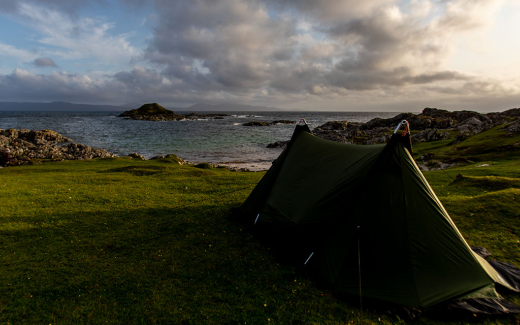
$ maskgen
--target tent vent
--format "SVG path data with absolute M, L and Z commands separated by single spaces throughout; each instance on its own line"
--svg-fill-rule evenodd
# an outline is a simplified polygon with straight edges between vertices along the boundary
M 302 117 L 299 121 L 298 125 L 300 125 L 303 120 L 303 122 L 306 126 L 307 125 L 308 125 L 305 119 L 303 118 Z
M 254 224 L 256 225 L 258 219 L 260 215 L 260 213 L 259 213 L 256 218 Z
M 313 251 L 305 262 L 304 265 L 308 264 L 307 263 L 313 255 L 314 253 Z

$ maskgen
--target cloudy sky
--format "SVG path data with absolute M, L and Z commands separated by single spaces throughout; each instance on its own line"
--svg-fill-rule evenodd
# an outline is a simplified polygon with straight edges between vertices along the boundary
M 113 104 L 157 102 L 168 107 L 185 107 L 195 103 L 236 103 L 279 107 L 289 109 L 323 110 L 421 111 L 423 107 L 437 107 L 452 110 L 466 109 L 484 111 L 497 111 L 520 106 L 520 38 L 518 34 L 520 0 L 172 0 L 0 0 L 0 101 L 66 101 L 78 103 Z

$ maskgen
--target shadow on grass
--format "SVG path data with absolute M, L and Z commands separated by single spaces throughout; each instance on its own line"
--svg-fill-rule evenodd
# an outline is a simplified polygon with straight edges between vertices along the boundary
M 208 205 L 175 209 L 156 209 L 85 213 L 63 213 L 51 217 L 31 218 L 23 221 L 34 225 L 30 229 L 1 231 L 3 274 L 5 283 L 0 301 L 3 309 L 0 320 L 4 322 L 17 320 L 28 323 L 51 322 L 79 323 L 104 323 L 108 321 L 119 323 L 150 323 L 154 322 L 197 323 L 205 321 L 212 323 L 244 321 L 262 323 L 278 314 L 288 319 L 304 321 L 304 314 L 287 315 L 272 308 L 274 298 L 285 302 L 287 293 L 291 293 L 295 280 L 293 270 L 278 266 L 264 249 L 245 231 L 225 218 L 229 206 L 217 206 Z M 288 304 L 294 308 L 304 302 L 299 301 Z M 6 218 L 4 222 L 16 222 L 19 220 Z M 307 285 L 306 290 L 316 290 Z M 323 317 L 315 310 L 316 317 Z M 269 303 L 270 308 L 263 307 Z

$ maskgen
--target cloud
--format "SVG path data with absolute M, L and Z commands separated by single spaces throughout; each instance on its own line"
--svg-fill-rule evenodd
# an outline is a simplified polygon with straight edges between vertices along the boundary
M 60 58 L 60 66 L 64 60 L 87 59 L 117 66 L 104 76 L 98 72 L 92 79 L 87 74 L 59 73 L 40 75 L 16 70 L 10 75 L 0 76 L 5 84 L 9 79 L 13 91 L 32 82 L 39 96 L 48 96 L 41 89 L 52 92 L 44 83 L 63 87 L 53 93 L 62 96 L 75 94 L 81 99 L 97 90 L 100 98 L 114 100 L 119 96 L 123 103 L 135 98 L 142 103 L 144 97 L 157 101 L 185 103 L 235 101 L 274 105 L 302 101 L 321 101 L 343 99 L 361 100 L 402 101 L 409 97 L 430 99 L 441 98 L 512 95 L 520 92 L 518 84 L 488 78 L 450 66 L 446 63 L 457 48 L 456 37 L 478 37 L 492 26 L 505 1 L 497 0 L 411 0 L 406 2 L 394 0 L 176 0 L 153 0 L 154 14 L 149 15 L 152 35 L 142 51 L 131 44 L 132 33 L 115 33 L 115 22 L 100 18 L 85 18 L 75 14 L 88 3 L 83 1 L 58 9 L 62 1 L 23 1 L 10 1 L 1 5 L 0 10 L 13 10 L 40 34 L 35 40 L 46 50 L 37 54 L 23 53 L 30 61 L 47 57 Z M 122 0 L 132 11 L 148 4 L 143 0 Z M 18 49 L 0 44 L 0 53 L 15 53 Z M 130 63 L 133 67 L 123 67 L 121 62 Z
M 38 58 L 33 61 L 33 64 L 37 67 L 41 68 L 50 67 L 58 67 L 54 61 L 52 59 L 48 58 L 45 58 L 41 57 L 43 58 Z
M 106 86 L 105 82 L 101 80 L 91 80 L 87 75 L 79 75 L 53 71 L 51 74 L 34 74 L 22 69 L 15 69 L 12 74 L 6 75 L 0 75 L 0 97 L 6 101 L 22 99 L 28 101 L 53 101 L 59 98 L 66 100 L 84 102 L 88 102 L 89 98 L 99 98 L 103 100 L 109 99 L 109 90 Z
M 17 48 L 13 46 L 6 44 L 0 43 L 0 56 L 5 56 L 18 59 L 22 62 L 25 62 L 33 60 L 35 56 L 37 56 L 38 55 L 33 52 Z
M 81 7 L 91 6 L 95 4 L 104 4 L 107 0 L 76 0 L 72 1 L 68 0 L 2 0 L 0 3 L 0 12 L 13 13 L 18 13 L 23 5 L 30 5 L 48 9 L 51 10 L 65 12 L 69 14 L 75 14 Z
M 61 3 L 66 3 L 70 1 L 14 1 L 10 3 L 16 7 L 14 20 L 33 30 L 32 36 L 27 40 L 40 44 L 33 51 L 32 55 L 24 54 L 24 62 L 32 61 L 36 57 L 59 57 L 65 60 L 76 60 L 87 59 L 96 62 L 101 62 L 105 65 L 121 65 L 129 62 L 139 54 L 139 50 L 132 45 L 129 39 L 133 36 L 132 32 L 114 34 L 115 23 L 100 17 L 90 18 L 80 17 L 67 11 L 72 10 L 88 2 L 79 2 L 70 8 L 66 6 L 61 7 Z M 12 45 L 0 44 L 0 54 L 4 53 L 19 59 L 19 55 L 14 55 L 16 50 Z M 76 3 L 74 0 L 69 3 Z
M 473 0 L 458 0 L 454 1 L 448 1 L 446 5 L 444 14 L 437 22 L 440 28 L 444 30 L 454 30 L 459 31 L 472 30 L 488 26 L 492 24 L 498 12 L 505 2 L 502 0 L 481 0 L 477 1 Z
M 354 0 L 267 0 L 266 3 L 278 10 L 290 9 L 294 10 L 308 18 L 315 21 L 319 24 L 343 21 L 346 19 L 358 18 L 370 13 L 375 8 L 399 2 L 395 0 L 366 0 L 362 1 Z
M 46 51 L 66 59 L 94 58 L 114 63 L 124 61 L 129 62 L 132 56 L 137 55 L 137 50 L 129 43 L 128 39 L 132 34 L 126 34 L 110 35 L 109 31 L 114 27 L 114 23 L 88 18 L 72 18 L 62 12 L 22 3 L 19 6 L 19 13 L 33 29 L 39 32 L 42 36 L 36 40 L 41 44 L 55 48 L 54 50 L 46 49 Z
M 478 77 L 464 72 L 444 69 L 443 63 L 454 48 L 449 39 L 452 34 L 485 27 L 496 14 L 497 5 L 492 1 L 482 0 L 479 5 L 469 0 L 455 0 L 438 3 L 426 0 L 412 0 L 409 7 L 399 7 L 393 0 L 345 1 L 257 1 L 251 0 L 177 1 L 173 4 L 169 1 L 157 0 L 158 20 L 150 45 L 145 51 L 144 58 L 157 67 L 159 72 L 187 91 L 225 91 L 248 100 L 260 96 L 299 96 L 303 99 L 309 96 L 342 96 L 353 91 L 379 90 L 389 93 L 398 88 L 436 84 L 449 82 L 453 89 L 468 91 L 467 82 L 479 83 Z M 275 7 L 277 14 L 270 14 Z

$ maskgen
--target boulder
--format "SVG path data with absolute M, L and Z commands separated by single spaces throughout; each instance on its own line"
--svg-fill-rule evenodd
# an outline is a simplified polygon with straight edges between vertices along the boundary
M 500 129 L 506 131 L 512 134 L 514 134 L 520 132 L 520 120 L 517 120 L 516 122 L 508 124 Z
M 215 168 L 212 165 L 206 162 L 204 162 L 193 166 L 193 167 L 201 169 L 208 169 Z
M 276 142 L 268 144 L 266 147 L 267 148 L 285 148 L 289 142 L 290 141 L 276 141 Z
M 341 121 L 331 121 L 324 124 L 316 128 L 315 131 L 318 130 L 326 131 L 329 130 L 345 130 L 347 129 L 349 125 L 349 121 L 345 120 Z
M 483 131 L 484 130 L 483 126 L 483 122 L 478 119 L 474 117 L 470 117 L 458 125 L 457 124 L 457 128 L 462 135 L 469 135 L 471 136 L 479 133 Z
M 127 155 L 133 159 L 144 160 L 145 160 L 144 156 L 140 155 L 137 153 L 130 153 L 132 154 Z
M 450 135 L 449 132 L 441 132 L 440 133 L 438 129 L 427 129 L 423 131 L 418 133 L 417 133 L 412 136 L 412 140 L 415 141 L 422 142 L 426 142 L 444 140 L 448 139 Z

